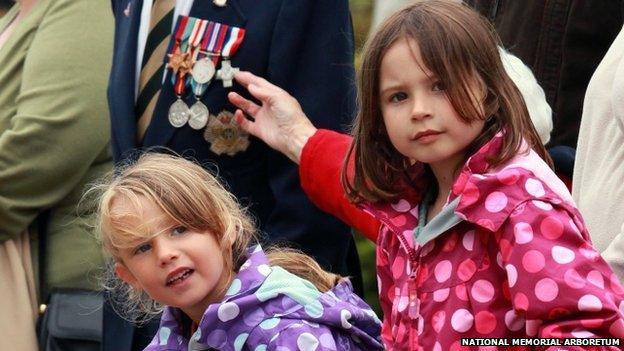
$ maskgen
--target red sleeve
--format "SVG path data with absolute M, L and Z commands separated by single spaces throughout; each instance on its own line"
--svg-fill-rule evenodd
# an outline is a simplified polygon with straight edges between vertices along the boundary
M 380 222 L 371 215 L 358 208 L 348 201 L 341 183 L 341 172 L 342 164 L 352 140 L 350 136 L 327 130 L 319 129 L 308 141 L 302 151 L 299 169 L 301 186 L 313 203 L 322 210 L 335 216 L 364 235 L 371 240 L 376 242 L 380 226 Z

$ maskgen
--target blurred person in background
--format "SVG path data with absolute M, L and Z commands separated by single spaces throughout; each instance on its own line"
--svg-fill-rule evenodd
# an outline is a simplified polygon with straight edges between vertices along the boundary
M 0 278 L 0 350 L 37 350 L 35 334 L 36 301 L 45 301 L 48 291 L 35 292 L 38 237 L 38 228 L 45 228 L 47 245 L 45 285 L 51 288 L 97 288 L 97 281 L 88 277 L 103 264 L 102 253 L 89 228 L 79 220 L 76 206 L 87 183 L 99 177 L 111 169 L 110 138 L 105 91 L 112 53 L 112 19 L 107 1 L 73 0 L 18 0 L 0 20 Z M 45 211 L 47 220 L 43 223 L 37 218 Z M 83 208 L 80 213 L 89 213 L 89 208 Z

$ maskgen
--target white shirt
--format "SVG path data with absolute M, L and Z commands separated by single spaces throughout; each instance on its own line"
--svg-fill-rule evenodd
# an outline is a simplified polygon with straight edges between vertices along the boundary
M 140 25 L 138 34 L 136 64 L 135 81 L 135 102 L 138 95 L 138 91 L 140 75 L 143 57 L 148 34 L 149 34 L 149 27 L 153 0 L 144 0 L 142 4 Z M 176 4 L 173 18 L 176 19 L 181 15 L 186 16 L 190 13 L 194 0 L 176 0 Z M 176 22 L 175 19 L 172 23 L 172 27 L 171 31 L 173 31 Z

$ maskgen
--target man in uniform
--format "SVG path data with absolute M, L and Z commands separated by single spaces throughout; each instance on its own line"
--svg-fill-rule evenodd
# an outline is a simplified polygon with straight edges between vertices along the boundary
M 113 157 L 117 165 L 133 159 L 143 150 L 166 147 L 215 171 L 242 203 L 249 206 L 268 242 L 289 244 L 311 255 L 325 268 L 337 273 L 359 278 L 359 264 L 350 230 L 341 222 L 317 209 L 300 189 L 297 166 L 262 143 L 245 135 L 230 118 L 234 108 L 227 102 L 226 95 L 231 90 L 242 92 L 239 86 L 231 86 L 232 72 L 242 69 L 264 77 L 286 90 L 300 101 L 305 112 L 318 127 L 339 130 L 348 125 L 355 110 L 355 95 L 353 61 L 353 34 L 347 0 L 176 0 L 111 0 L 116 22 L 115 48 L 108 95 L 111 116 Z M 105 314 L 104 349 L 118 351 L 139 349 L 144 340 L 136 336 L 132 342 L 131 328 L 123 325 L 108 308 Z M 151 332 L 145 332 L 143 339 L 152 338 Z M 358 278 L 353 281 L 360 290 Z

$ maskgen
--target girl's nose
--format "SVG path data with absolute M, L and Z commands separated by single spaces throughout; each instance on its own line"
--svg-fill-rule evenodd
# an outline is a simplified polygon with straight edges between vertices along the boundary
M 157 248 L 158 261 L 160 266 L 164 267 L 179 258 L 179 251 L 172 245 L 161 240 Z
M 428 102 L 426 98 L 421 97 L 417 97 L 414 99 L 411 116 L 413 120 L 421 120 L 426 118 L 431 117 L 432 113 L 431 110 L 431 106 Z

